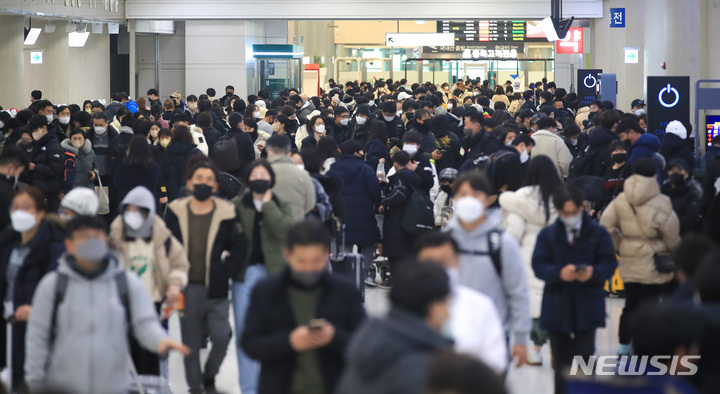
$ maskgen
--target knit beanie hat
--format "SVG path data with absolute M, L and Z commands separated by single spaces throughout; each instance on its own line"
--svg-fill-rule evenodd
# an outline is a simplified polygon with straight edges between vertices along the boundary
M 96 216 L 99 208 L 99 203 L 95 191 L 89 188 L 81 187 L 76 187 L 66 194 L 60 203 L 60 207 L 65 208 L 83 216 Z

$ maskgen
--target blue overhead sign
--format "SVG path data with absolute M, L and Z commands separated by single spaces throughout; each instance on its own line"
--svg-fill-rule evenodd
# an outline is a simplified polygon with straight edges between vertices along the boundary
M 626 28 L 625 21 L 625 8 L 610 8 L 610 28 Z

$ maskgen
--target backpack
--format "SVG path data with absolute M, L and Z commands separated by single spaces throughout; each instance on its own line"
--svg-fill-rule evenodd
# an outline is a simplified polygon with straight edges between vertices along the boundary
M 590 152 L 589 150 L 585 150 L 579 154 L 571 161 L 568 178 L 574 178 L 590 174 L 592 164 L 592 160 L 597 152 Z
M 233 136 L 223 136 L 215 143 L 211 157 L 216 166 L 223 172 L 232 172 L 241 168 L 242 164 L 241 158 L 239 157 L 237 139 Z
M 486 174 L 494 188 L 496 186 L 501 189 L 504 185 L 496 185 L 496 181 L 495 178 L 497 174 L 498 162 L 503 159 L 510 156 L 514 155 L 514 153 L 510 151 L 506 150 L 502 150 L 495 153 L 490 156 L 486 170 Z
M 461 167 L 459 172 L 463 172 L 466 170 L 478 170 L 483 171 L 487 168 L 490 163 L 490 159 L 493 154 L 487 154 L 483 151 L 479 152 L 476 157 L 472 149 L 469 153 L 472 155 Z M 485 131 L 485 134 L 480 141 L 479 145 L 485 148 L 485 146 L 488 142 L 490 138 L 490 132 Z
M 50 345 L 54 342 L 56 336 L 57 310 L 59 306 L 64 300 L 69 280 L 69 276 L 63 273 L 57 272 L 57 277 L 55 289 L 55 295 L 51 313 L 50 328 Z M 114 276 L 121 303 L 125 311 L 126 321 L 128 324 L 128 332 L 132 329 L 131 321 L 129 290 L 127 279 L 125 270 Z M 166 249 L 169 250 L 170 236 L 166 242 Z
M 459 251 L 460 254 L 475 256 L 490 256 L 494 267 L 499 278 L 503 277 L 502 276 L 501 244 L 502 230 L 497 229 L 489 232 L 487 236 L 488 250 L 487 252 L 461 249 Z
M 408 189 L 410 192 L 405 210 L 401 219 L 400 225 L 401 229 L 411 235 L 417 235 L 422 231 L 434 228 L 434 205 L 428 194 L 409 185 Z

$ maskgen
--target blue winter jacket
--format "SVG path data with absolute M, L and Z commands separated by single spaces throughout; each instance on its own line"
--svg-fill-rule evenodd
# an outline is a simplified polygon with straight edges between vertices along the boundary
M 638 160 L 642 158 L 648 158 L 653 159 L 655 153 L 659 152 L 661 145 L 660 139 L 655 134 L 644 134 L 631 146 L 628 159 L 627 164 L 631 166 Z
M 567 333 L 571 333 L 605 326 L 605 294 L 603 287 L 606 280 L 612 276 L 617 266 L 612 240 L 607 231 L 593 220 L 588 214 L 584 213 L 579 242 L 574 246 L 570 245 L 564 224 L 560 219 L 540 232 L 532 259 L 532 268 L 537 277 L 545 281 L 540 322 L 541 327 L 546 330 Z M 560 278 L 560 271 L 568 264 L 593 266 L 593 274 L 590 280 L 584 283 L 576 281 L 566 282 Z

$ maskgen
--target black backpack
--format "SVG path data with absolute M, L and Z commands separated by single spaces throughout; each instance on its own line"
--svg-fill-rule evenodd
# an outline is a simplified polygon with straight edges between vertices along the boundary
M 490 256 L 491 260 L 499 278 L 502 278 L 502 259 L 501 261 L 502 230 L 492 230 L 487 234 L 488 252 L 460 249 L 458 253 L 462 254 L 474 256 Z
M 588 150 L 585 150 L 579 154 L 571 161 L 568 178 L 574 178 L 587 175 L 590 175 L 592 164 L 593 158 L 597 152 L 593 152 Z
M 434 205 L 427 192 L 408 185 L 409 196 L 405 210 L 401 219 L 400 226 L 406 232 L 411 235 L 416 235 L 425 230 L 430 230 L 434 228 Z
M 214 144 L 211 157 L 215 165 L 223 172 L 232 172 L 240 169 L 243 164 L 238 152 L 238 144 L 236 138 L 233 136 L 223 136 Z
M 496 180 L 498 164 L 499 161 L 507 157 L 514 155 L 516 153 L 506 150 L 500 150 L 490 156 L 486 170 L 486 174 L 491 183 L 495 187 L 501 188 L 505 185 L 496 185 Z

